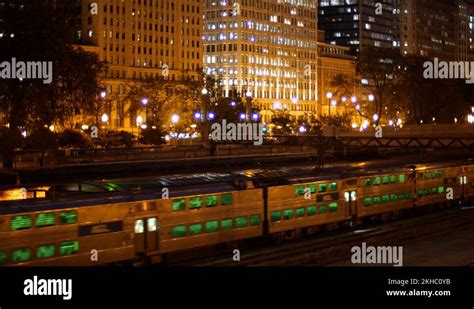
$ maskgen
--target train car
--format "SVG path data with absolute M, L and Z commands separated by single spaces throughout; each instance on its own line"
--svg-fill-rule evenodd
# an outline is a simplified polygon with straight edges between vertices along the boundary
M 462 177 L 462 166 L 431 165 L 427 167 L 423 166 L 418 167 L 416 173 L 416 189 L 415 202 L 417 207 L 421 207 L 429 205 L 435 205 L 439 204 L 448 205 L 453 204 L 453 201 L 457 201 L 461 199 L 463 190 L 461 183 L 466 177 Z M 451 194 L 452 189 L 452 196 L 448 196 Z
M 268 233 L 271 234 L 310 227 L 345 221 L 351 219 L 350 211 L 344 202 L 344 194 L 342 193 L 343 181 L 337 178 L 326 178 L 325 180 L 311 181 L 313 182 L 290 181 L 291 184 L 274 186 L 267 188 L 267 207 L 266 214 L 268 221 Z
M 408 169 L 402 169 L 400 170 L 361 176 L 357 179 L 358 197 L 357 217 L 361 218 L 399 211 L 413 207 L 414 189 L 414 173 Z
M 32 206 L 17 206 L 0 209 L 0 265 L 51 266 L 79 266 L 107 264 L 117 262 L 140 260 L 158 262 L 164 253 L 176 251 L 259 236 L 263 234 L 263 196 L 262 189 L 241 190 L 229 185 L 216 185 L 189 189 L 176 189 L 169 199 L 160 199 L 154 194 L 135 196 L 113 196 L 105 198 L 65 202 L 45 202 Z

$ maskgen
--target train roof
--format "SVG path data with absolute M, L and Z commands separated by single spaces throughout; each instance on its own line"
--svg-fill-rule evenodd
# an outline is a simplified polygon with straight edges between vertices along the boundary
M 136 202 L 148 200 L 162 199 L 162 188 L 169 188 L 169 198 L 175 197 L 236 191 L 249 188 L 248 184 L 257 187 L 273 186 L 330 180 L 354 178 L 372 175 L 413 171 L 417 169 L 431 169 L 457 165 L 462 165 L 467 163 L 457 161 L 437 163 L 428 163 L 416 165 L 408 165 L 395 160 L 349 163 L 338 163 L 332 164 L 322 170 L 313 165 L 273 168 L 250 169 L 230 172 L 221 172 L 197 173 L 184 175 L 178 174 L 174 175 L 122 178 L 82 182 L 72 182 L 54 185 L 55 199 L 48 198 L 43 199 L 0 202 L 0 214 L 8 214 L 70 208 L 118 203 Z

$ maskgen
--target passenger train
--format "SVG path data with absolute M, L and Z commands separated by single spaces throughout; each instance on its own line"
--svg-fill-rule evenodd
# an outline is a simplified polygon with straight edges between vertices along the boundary
M 367 219 L 433 205 L 453 205 L 472 199 L 474 195 L 474 165 L 445 163 L 345 172 L 330 175 L 278 177 L 263 179 L 249 177 L 244 181 L 227 180 L 206 184 L 181 185 L 163 184 L 169 187 L 170 197 L 163 200 L 161 187 L 157 190 L 143 188 L 135 192 L 113 192 L 119 185 L 114 183 L 104 184 L 105 189 L 111 193 L 71 198 L 58 197 L 42 201 L 0 204 L 0 266 L 83 266 L 124 262 L 159 263 L 166 254 L 203 247 L 261 237 L 285 237 L 313 233 L 323 226 L 349 224 L 357 224 Z M 90 258 L 95 253 L 97 258 Z

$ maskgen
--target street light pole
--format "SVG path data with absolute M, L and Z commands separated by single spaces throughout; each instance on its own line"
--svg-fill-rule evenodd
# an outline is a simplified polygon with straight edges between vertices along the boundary
M 246 118 L 247 122 L 249 122 L 251 118 L 252 108 L 251 104 L 252 100 L 252 93 L 249 89 L 246 93 Z
M 326 96 L 328 99 L 328 115 L 330 119 L 331 116 L 331 100 L 333 96 L 333 93 L 332 92 L 328 92 Z

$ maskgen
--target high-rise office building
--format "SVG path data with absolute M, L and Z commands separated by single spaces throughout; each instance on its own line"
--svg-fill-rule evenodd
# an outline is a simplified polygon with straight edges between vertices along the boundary
M 231 97 L 239 94 L 251 96 L 259 103 L 265 121 L 270 121 L 272 110 L 285 109 L 296 115 L 317 111 L 318 94 L 317 87 L 317 47 L 318 41 L 317 18 L 317 2 L 309 0 L 226 0 L 222 1 L 204 0 L 204 65 L 206 73 L 216 76 L 221 80 L 225 96 Z
M 203 49 L 202 40 L 203 19 L 202 0 L 105 0 L 101 1 L 83 0 L 56 0 L 58 7 L 66 13 L 71 35 L 75 43 L 87 50 L 97 53 L 100 60 L 107 63 L 108 68 L 103 79 L 108 94 L 124 94 L 126 81 L 137 79 L 163 77 L 171 80 L 198 79 L 199 73 L 202 69 Z M 136 125 L 132 114 L 128 122 L 125 116 L 127 102 L 115 101 L 112 106 L 109 117 L 110 126 L 114 128 L 129 128 Z
M 379 1 L 367 0 L 319 0 L 318 16 L 319 18 L 319 28 L 325 31 L 325 41 L 329 44 L 351 47 L 352 53 L 357 54 L 366 46 L 388 48 L 397 46 L 398 26 L 398 13 L 396 4 L 398 0 L 383 0 Z

